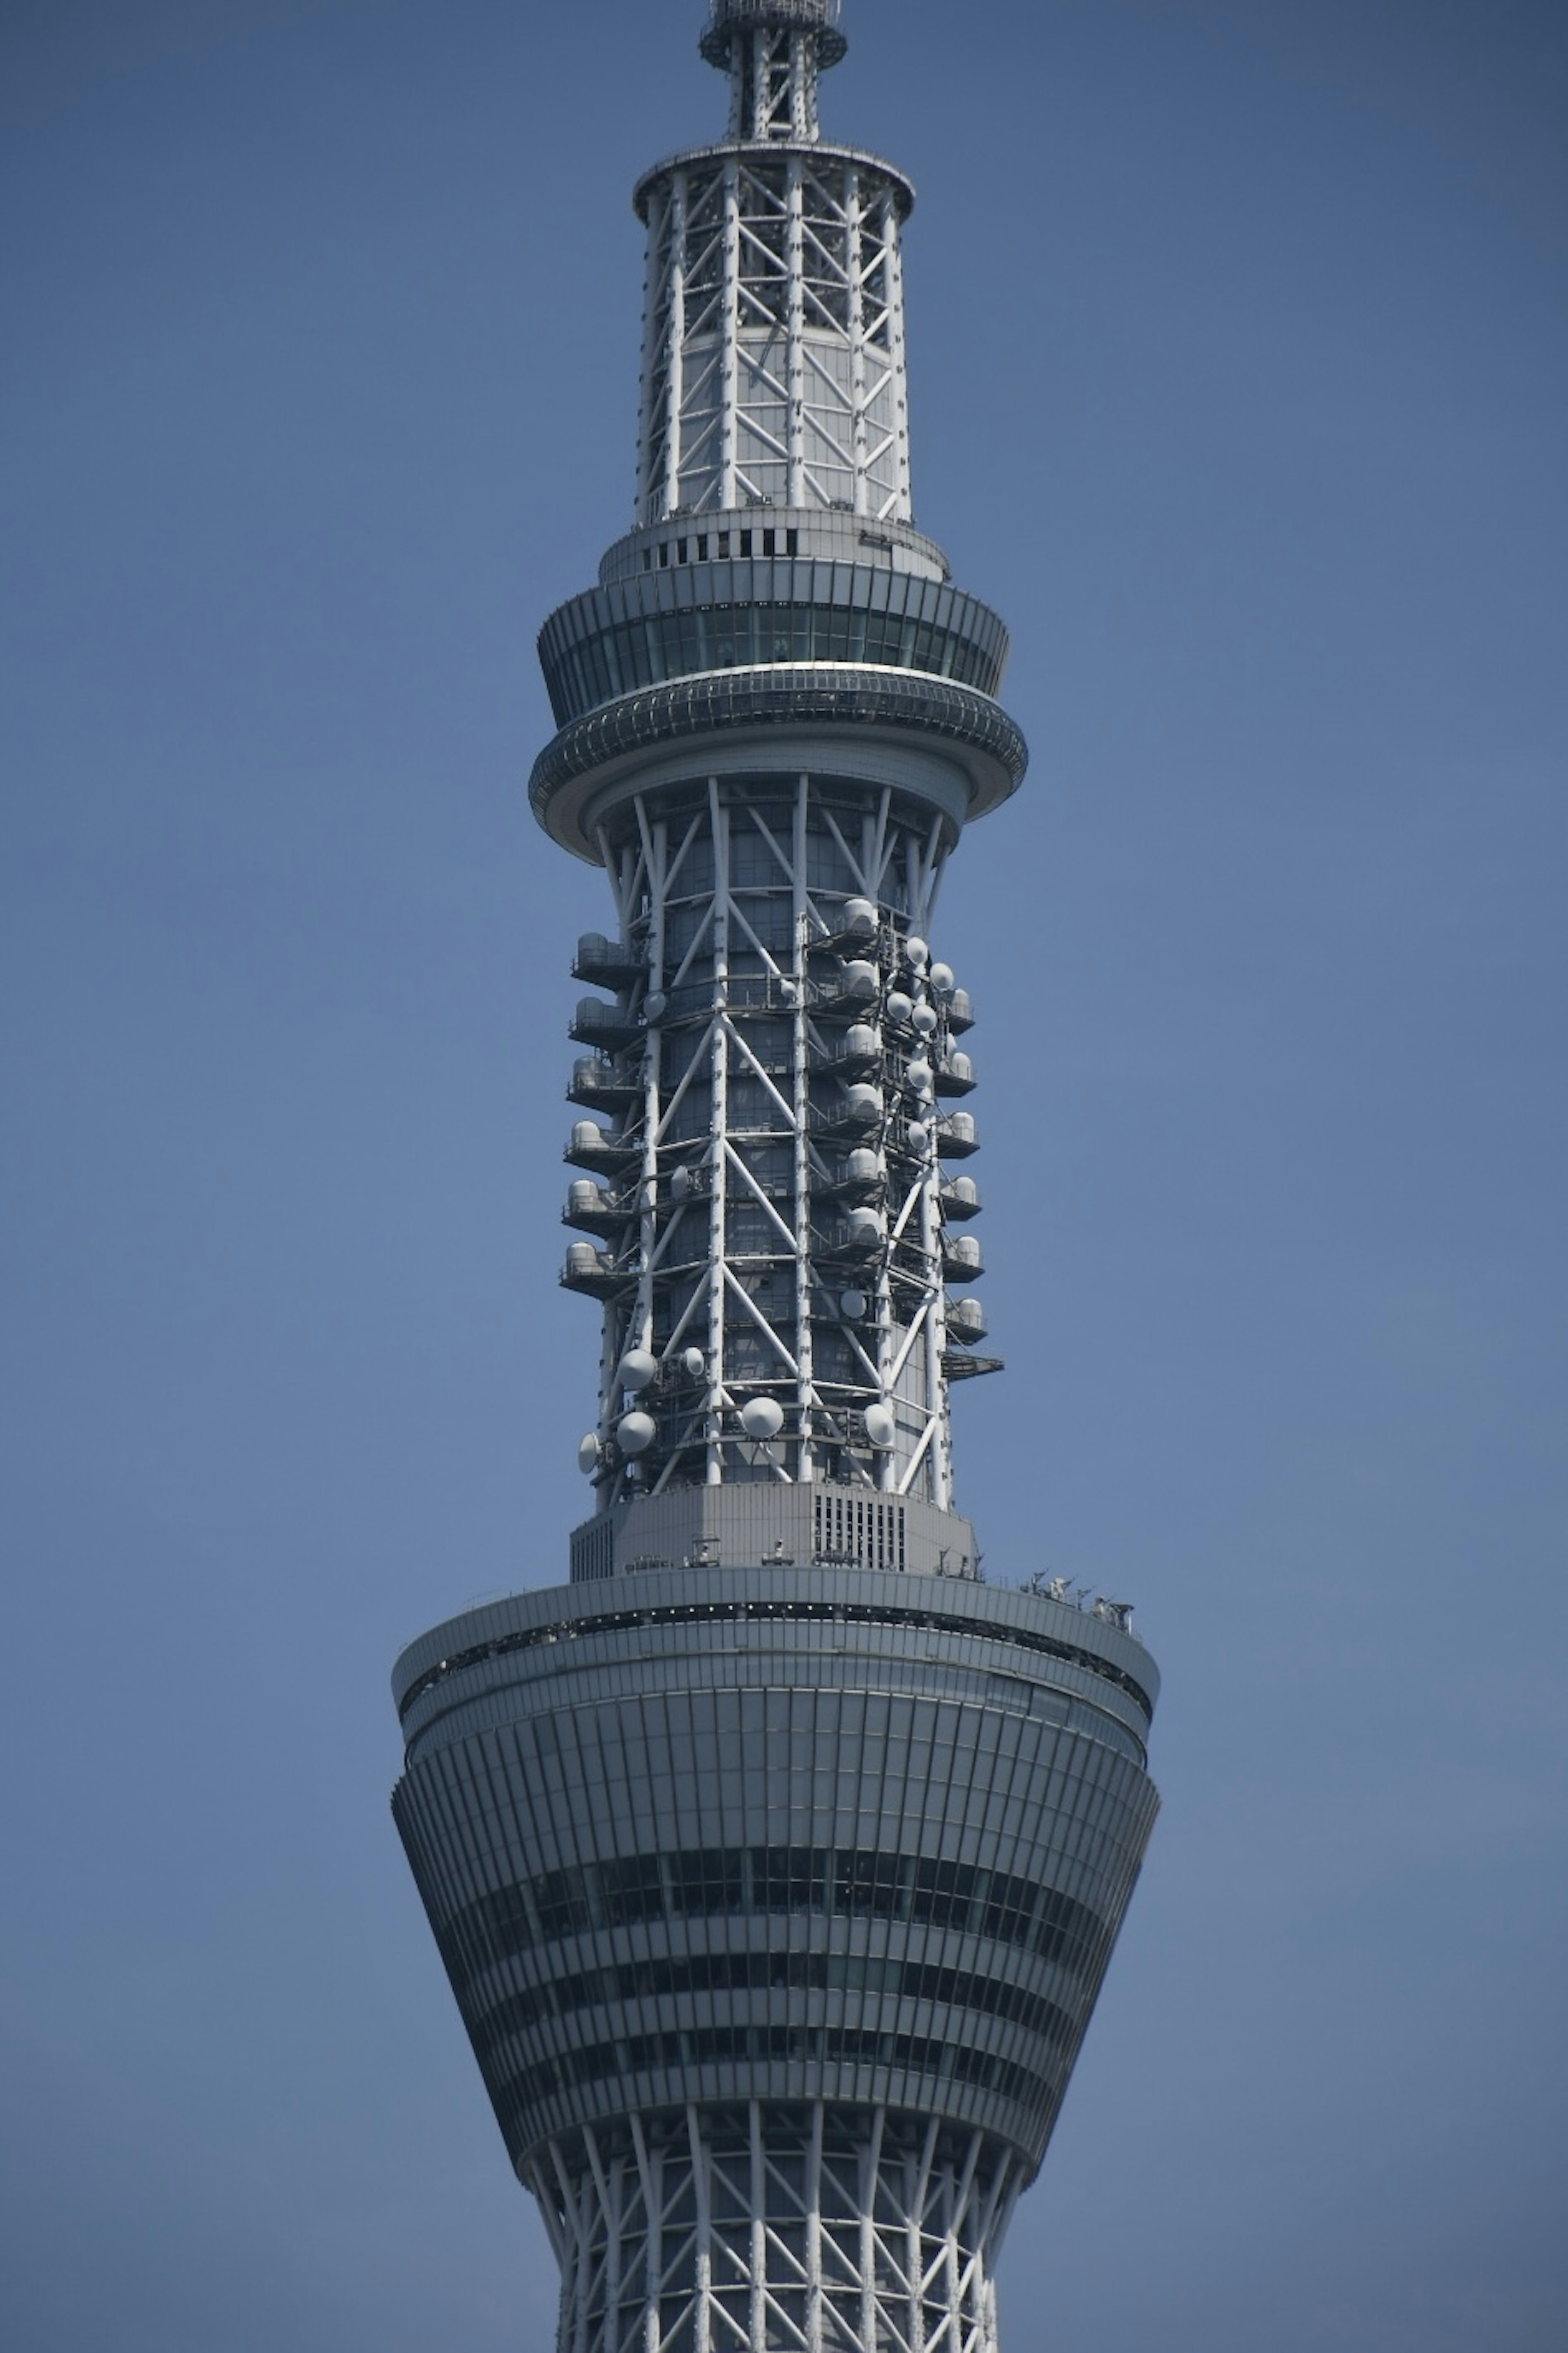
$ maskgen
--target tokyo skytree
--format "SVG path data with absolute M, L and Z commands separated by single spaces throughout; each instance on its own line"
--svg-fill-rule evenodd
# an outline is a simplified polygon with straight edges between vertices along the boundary
M 1158 1806 L 1145 1758 L 1158 1677 L 1128 1607 L 1012 1564 L 998 1583 L 956 1503 L 950 1389 L 1002 1369 L 984 1350 L 970 998 L 937 950 L 935 899 L 962 830 L 1019 787 L 1026 748 L 997 700 L 1007 633 L 913 524 L 900 243 L 914 191 L 890 164 L 821 135 L 817 82 L 846 51 L 836 0 L 713 0 L 700 50 L 729 84 L 724 135 L 648 170 L 634 195 L 647 242 L 635 524 L 539 637 L 557 732 L 533 765 L 530 800 L 551 840 L 606 875 L 614 922 L 578 944 L 563 1282 L 600 1307 L 596 1394 L 578 1457 L 593 1505 L 569 1540 L 569 1580 L 470 1609 L 413 1642 L 394 1671 L 406 1757 L 394 1813 L 515 2172 L 539 2203 L 562 2273 L 558 2353 L 996 2353 L 995 2259 L 1016 2202 L 1040 2167 Z

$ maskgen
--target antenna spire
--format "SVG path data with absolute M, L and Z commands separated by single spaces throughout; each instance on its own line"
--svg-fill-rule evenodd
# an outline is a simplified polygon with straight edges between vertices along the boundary
M 730 138 L 738 142 L 814 142 L 819 137 L 816 90 L 818 72 L 838 62 L 848 46 L 838 26 L 839 0 L 710 0 L 709 25 L 700 42 L 702 57 L 731 78 Z

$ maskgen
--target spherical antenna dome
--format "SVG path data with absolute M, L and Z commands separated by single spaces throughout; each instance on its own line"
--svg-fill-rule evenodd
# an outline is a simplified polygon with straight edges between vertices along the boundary
M 879 1402 L 867 1408 L 863 1416 L 863 1423 L 867 1439 L 873 1449 L 879 1451 L 890 1451 L 896 1440 L 896 1422 L 891 1409 L 885 1404 Z
M 658 1369 L 657 1358 L 647 1349 L 637 1347 L 626 1351 L 621 1360 L 618 1372 L 619 1382 L 626 1390 L 636 1393 L 645 1390 L 656 1378 Z
M 776 1399 L 770 1397 L 758 1397 L 748 1400 L 741 1413 L 742 1427 L 747 1436 L 754 1440 L 764 1442 L 777 1436 L 783 1426 L 784 1417 L 783 1409 Z
M 640 1410 L 633 1410 L 623 1416 L 617 1424 L 616 1435 L 622 1452 L 628 1457 L 639 1456 L 652 1444 L 657 1435 L 657 1426 L 651 1416 Z

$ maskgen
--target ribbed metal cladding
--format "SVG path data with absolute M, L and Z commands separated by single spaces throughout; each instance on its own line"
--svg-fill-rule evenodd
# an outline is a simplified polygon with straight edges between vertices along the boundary
M 913 2112 L 1005 2142 L 1028 2175 L 1038 2164 L 1147 1840 L 1157 1801 L 1140 1760 L 1147 1714 L 1130 1694 L 1119 1649 L 1154 1680 L 1139 1646 L 1124 1637 L 1105 1645 L 1114 1682 L 986 1626 L 984 1589 L 965 1588 L 973 1632 L 920 1624 L 910 1589 L 940 1582 L 866 1572 L 832 1581 L 863 1621 L 804 1615 L 801 1577 L 762 1569 L 649 1577 L 642 1624 L 595 1627 L 579 1591 L 531 1597 L 527 1614 L 495 1608 L 439 1630 L 452 1662 L 443 1673 L 416 1649 L 403 1665 L 411 1742 L 395 1814 L 510 2155 L 521 2169 L 563 2133 L 689 2102 L 829 2103 Z M 1065 1643 L 1080 1612 L 1009 1595 L 1011 1633 Z M 508 1647 L 523 1627 L 546 1639 Z

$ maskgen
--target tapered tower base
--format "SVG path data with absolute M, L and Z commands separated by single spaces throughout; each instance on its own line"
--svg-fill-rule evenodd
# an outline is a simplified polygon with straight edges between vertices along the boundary
M 689 2106 L 552 2144 L 528 2169 L 562 2267 L 561 2353 L 673 2353 L 688 2348 L 722 2353 L 997 2353 L 993 2263 L 1021 2179 L 1016 2158 L 981 2133 L 963 2134 L 879 2106 L 843 2111 L 820 2102 L 774 2108 L 754 2101 L 742 2106 Z

